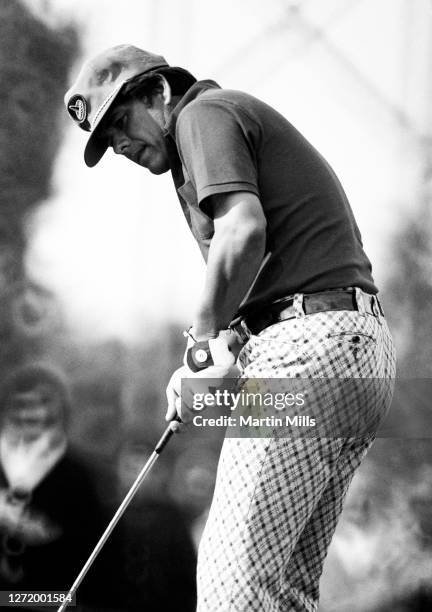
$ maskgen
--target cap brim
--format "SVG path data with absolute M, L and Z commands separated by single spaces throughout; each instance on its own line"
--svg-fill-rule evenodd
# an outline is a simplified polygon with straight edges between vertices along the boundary
M 95 132 L 91 134 L 84 151 L 84 160 L 86 165 L 91 168 L 93 167 L 98 163 L 105 153 L 109 146 L 108 140 L 100 138 Z
M 117 86 L 110 94 L 103 103 L 97 113 L 92 128 L 92 132 L 87 143 L 84 153 L 84 161 L 88 167 L 94 167 L 100 160 L 110 145 L 107 140 L 100 137 L 98 133 L 98 128 L 102 120 L 110 109 L 127 80 L 127 79 L 117 85 Z

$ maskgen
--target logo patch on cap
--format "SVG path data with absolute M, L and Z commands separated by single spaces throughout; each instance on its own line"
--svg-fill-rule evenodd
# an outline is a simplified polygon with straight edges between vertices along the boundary
M 84 97 L 80 95 L 75 95 L 70 98 L 67 107 L 68 111 L 70 115 L 78 124 L 82 124 L 86 121 L 88 112 L 87 107 L 87 103 Z

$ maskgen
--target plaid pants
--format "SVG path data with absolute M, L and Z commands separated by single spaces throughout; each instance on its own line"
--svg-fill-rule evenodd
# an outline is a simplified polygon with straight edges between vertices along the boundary
M 325 557 L 339 517 L 346 492 L 356 469 L 372 443 L 374 436 L 372 431 L 369 436 L 348 438 L 326 437 L 225 438 L 220 457 L 214 495 L 207 523 L 200 543 L 198 559 L 198 612 L 277 612 L 281 611 L 312 612 L 318 610 L 319 582 Z M 296 296 L 296 318 L 267 328 L 257 336 L 252 336 L 240 353 L 238 361 L 244 378 L 321 377 L 382 378 L 381 392 L 366 402 L 361 394 L 351 401 L 350 410 L 373 416 L 386 414 L 390 404 L 395 373 L 395 355 L 392 341 L 386 322 L 380 314 L 374 316 L 361 311 L 333 311 L 305 316 L 301 306 L 301 296 Z

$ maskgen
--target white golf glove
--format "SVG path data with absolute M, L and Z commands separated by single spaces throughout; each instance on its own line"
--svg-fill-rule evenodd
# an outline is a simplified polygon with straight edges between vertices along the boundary
M 225 336 L 220 334 L 217 338 L 196 342 L 189 336 L 184 358 L 184 364 L 174 372 L 168 384 L 166 391 L 168 406 L 165 420 L 170 421 L 178 414 L 183 422 L 187 423 L 193 419 L 193 398 L 196 393 L 212 393 L 215 388 L 220 389 L 222 386 L 228 390 L 234 387 L 240 371 L 235 364 L 235 357 L 230 349 Z

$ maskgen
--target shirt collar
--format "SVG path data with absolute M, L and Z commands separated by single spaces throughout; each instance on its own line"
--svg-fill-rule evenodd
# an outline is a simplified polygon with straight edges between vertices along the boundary
M 221 87 L 214 81 L 209 79 L 196 82 L 187 91 L 180 100 L 171 113 L 165 125 L 166 132 L 175 140 L 175 133 L 178 116 L 185 106 L 191 102 L 205 91 L 209 89 L 216 89 Z

